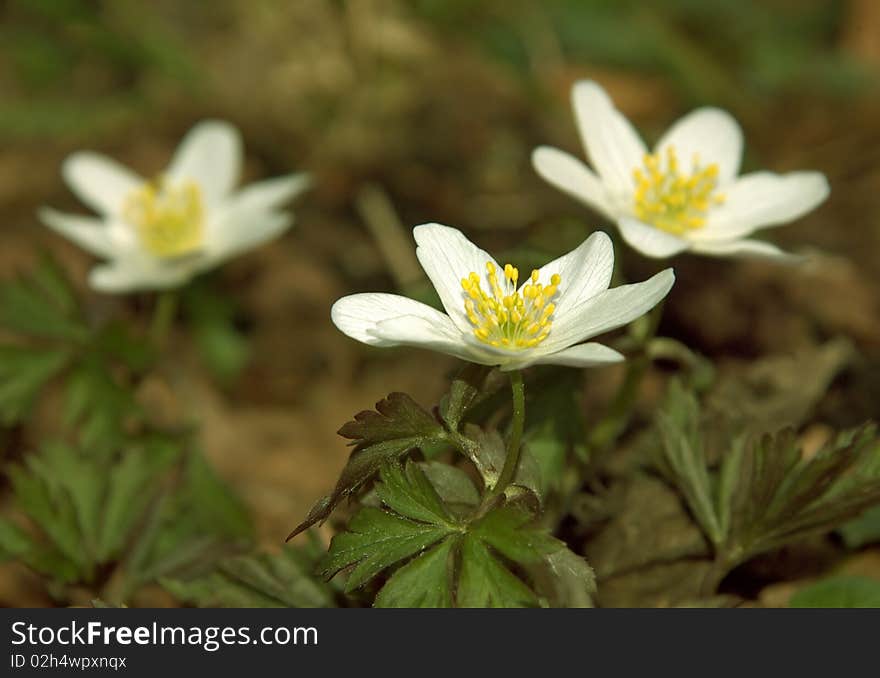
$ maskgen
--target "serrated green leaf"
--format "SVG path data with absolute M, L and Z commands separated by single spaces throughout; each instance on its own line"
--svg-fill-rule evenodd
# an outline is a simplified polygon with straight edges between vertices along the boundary
M 206 575 L 190 579 L 164 579 L 161 584 L 180 600 L 203 607 L 292 608 L 334 607 L 333 590 L 326 584 L 314 579 L 310 573 L 314 567 L 315 559 L 304 549 L 286 546 L 279 552 L 272 554 L 263 553 L 231 558 L 221 561 L 216 570 Z
M 471 526 L 471 534 L 487 543 L 510 560 L 524 565 L 537 562 L 564 547 L 563 543 L 549 535 L 544 529 L 530 525 L 533 521 L 533 515 L 516 505 L 508 504 L 492 511 Z
M 585 559 L 563 546 L 563 547 L 545 557 L 541 567 L 530 568 L 530 572 L 536 583 L 536 587 L 551 607 L 578 608 L 588 608 L 593 607 L 592 595 L 596 592 L 595 574 Z
M 462 541 L 461 570 L 459 579 L 456 602 L 459 608 L 506 608 L 537 607 L 538 600 L 534 592 L 495 558 L 481 540 L 468 534 Z
M 880 608 L 880 581 L 866 577 L 852 576 L 836 576 L 818 582 L 798 591 L 791 599 L 789 606 L 793 608 Z
M 449 537 L 440 544 L 432 548 L 397 570 L 378 593 L 374 606 L 380 608 L 449 608 L 453 606 L 452 591 L 452 570 L 451 555 L 458 542 L 457 537 Z
M 376 487 L 376 493 L 383 503 L 397 513 L 417 521 L 440 525 L 450 524 L 453 520 L 433 486 L 418 465 L 409 460 L 405 465 L 389 464 L 383 469 L 380 482 Z
M 451 529 L 443 525 L 433 525 L 409 520 L 379 509 L 367 507 L 360 510 L 349 524 L 348 531 L 338 534 L 332 539 L 330 549 L 319 566 L 322 575 L 329 579 L 344 568 L 355 565 L 346 583 L 345 592 L 350 592 L 359 587 L 388 567 L 423 550 L 451 533 Z
M 9 425 L 21 420 L 28 414 L 37 395 L 47 382 L 56 376 L 68 363 L 70 356 L 66 349 L 42 349 L 13 346 L 0 346 L 0 417 L 5 425 Z
M 353 493 L 377 473 L 386 462 L 398 458 L 412 449 L 445 440 L 447 434 L 437 421 L 406 394 L 394 392 L 376 404 L 376 411 L 364 411 L 356 415 L 354 420 L 347 423 L 339 430 L 339 435 L 354 440 L 356 446 L 332 493 L 318 501 L 312 508 L 304 521 L 290 533 L 288 540 L 313 525 L 327 518 L 342 500 Z
M 671 383 L 666 400 L 657 415 L 657 427 L 663 443 L 660 449 L 663 454 L 663 460 L 674 478 L 696 520 L 713 543 L 717 545 L 725 540 L 713 497 L 714 492 L 707 465 L 707 459 L 700 431 L 700 411 L 696 400 L 690 392 L 686 391 L 677 379 Z

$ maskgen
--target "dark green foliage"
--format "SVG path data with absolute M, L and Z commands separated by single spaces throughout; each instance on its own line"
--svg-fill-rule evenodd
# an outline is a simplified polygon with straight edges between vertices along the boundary
M 131 444 L 111 460 L 99 460 L 63 443 L 51 443 L 8 470 L 14 493 L 14 505 L 27 521 L 0 520 L 0 555 L 14 557 L 55 582 L 90 586 L 111 603 L 124 602 L 139 586 L 202 561 L 249 539 L 250 524 L 240 505 L 216 479 L 200 456 L 186 450 L 175 440 L 153 437 Z
M 721 451 L 717 468 L 711 470 L 699 408 L 694 398 L 675 382 L 657 419 L 662 440 L 660 466 L 682 494 L 692 514 L 716 549 L 716 558 L 731 566 L 748 558 L 810 535 L 831 530 L 880 502 L 880 443 L 875 426 L 868 425 L 840 434 L 811 456 L 805 458 L 793 429 L 755 438 L 735 437 Z
M 162 579 L 163 586 L 180 600 L 201 607 L 243 607 L 252 608 L 275 607 L 301 608 L 334 607 L 335 591 L 331 586 L 314 578 L 312 571 L 324 548 L 315 541 L 311 541 L 302 547 L 285 546 L 277 553 L 260 553 L 221 559 L 210 572 L 185 579 Z
M 418 606 L 425 607 L 519 607 L 545 605 L 587 605 L 593 588 L 592 572 L 583 560 L 569 551 L 565 545 L 534 524 L 534 515 L 523 507 L 515 504 L 486 507 L 466 517 L 457 517 L 447 509 L 442 498 L 418 464 L 409 461 L 405 464 L 390 462 L 383 467 L 376 490 L 383 508 L 364 507 L 352 519 L 346 531 L 334 537 L 329 551 L 319 567 L 323 576 L 329 578 L 344 569 L 351 568 L 344 589 L 350 592 L 364 585 L 384 571 L 398 565 L 377 595 L 375 605 L 382 607 Z

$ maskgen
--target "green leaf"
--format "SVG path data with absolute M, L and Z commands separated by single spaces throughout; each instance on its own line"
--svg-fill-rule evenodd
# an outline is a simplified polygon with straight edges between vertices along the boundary
M 377 473 L 386 462 L 400 457 L 414 448 L 444 440 L 447 434 L 437 421 L 406 394 L 394 392 L 376 404 L 376 411 L 363 411 L 339 430 L 339 435 L 352 440 L 356 446 L 332 493 L 318 501 L 312 508 L 304 521 L 290 533 L 288 540 L 313 525 L 326 519 L 339 503 L 354 492 Z
M 490 512 L 484 517 L 472 525 L 471 534 L 482 540 L 509 559 L 522 565 L 538 562 L 566 545 L 552 537 L 544 529 L 531 527 L 533 516 L 517 505 L 509 504 Z
M 382 588 L 376 598 L 374 606 L 381 608 L 446 608 L 453 607 L 452 590 L 452 553 L 457 546 L 458 538 L 450 537 L 397 570 Z
M 460 371 L 453 380 L 448 393 L 442 397 L 439 408 L 441 417 L 451 430 L 457 431 L 461 423 L 473 408 L 479 404 L 487 396 L 486 381 L 491 371 L 491 368 L 474 364 L 467 364 Z
M 32 547 L 32 542 L 30 536 L 23 530 L 13 523 L 4 519 L 0 519 L 0 561 L 3 561 L 20 557 L 27 553 Z
M 794 608 L 880 608 L 880 581 L 866 577 L 852 576 L 836 576 L 818 582 L 798 591 L 792 598 L 789 607 Z
M 280 552 L 271 554 L 263 553 L 229 558 L 221 561 L 212 573 L 189 579 L 162 579 L 162 585 L 180 600 L 200 607 L 295 608 L 335 607 L 332 588 L 322 582 L 315 580 L 310 573 L 314 568 L 316 558 L 313 549 L 308 549 L 285 546 Z
M 713 543 L 717 545 L 723 542 L 726 536 L 722 529 L 713 499 L 713 489 L 707 465 L 707 459 L 700 431 L 700 411 L 696 400 L 692 394 L 685 390 L 678 380 L 673 380 L 663 406 L 657 415 L 657 426 L 663 443 L 661 449 L 664 461 L 698 523 Z
M 539 602 L 534 592 L 497 560 L 484 543 L 477 538 L 469 535 L 463 540 L 461 557 L 462 561 L 457 597 L 457 606 L 464 608 L 503 608 L 536 607 Z
M 765 436 L 744 451 L 737 485 L 731 496 L 731 541 L 738 548 L 752 555 L 772 549 L 806 536 L 831 530 L 880 502 L 880 443 L 875 426 L 869 425 L 842 433 L 809 458 L 803 458 L 795 434 L 789 429 L 772 436 Z
M 344 568 L 356 565 L 346 584 L 346 593 L 356 589 L 388 567 L 423 550 L 434 543 L 458 530 L 458 524 L 445 508 L 437 493 L 417 464 L 409 460 L 406 465 L 388 463 L 383 468 L 376 489 L 377 494 L 384 504 L 397 513 L 369 507 L 362 509 L 352 520 L 347 531 L 336 535 L 331 542 L 330 549 L 320 565 L 323 576 L 329 579 Z
M 42 349 L 13 346 L 0 346 L 0 418 L 5 425 L 11 425 L 23 419 L 29 412 L 39 391 L 65 367 L 70 357 L 69 353 L 63 349 Z
M 87 338 L 88 330 L 79 317 L 71 286 L 56 265 L 49 258 L 45 258 L 29 276 L 0 285 L 0 327 L 19 333 L 41 338 L 80 342 Z
M 409 462 L 405 465 L 389 464 L 383 470 L 380 483 L 376 487 L 376 493 L 383 503 L 395 512 L 414 520 L 434 524 L 448 524 L 454 520 L 447 510 L 434 487 L 417 463 Z
M 137 406 L 130 391 L 120 386 L 109 371 L 107 364 L 94 355 L 78 364 L 67 377 L 65 424 L 75 429 L 79 445 L 85 451 L 98 456 L 103 456 L 117 449 L 124 439 L 124 429 L 127 417 L 136 411 Z
M 596 592 L 595 574 L 584 558 L 564 547 L 548 555 L 544 560 L 543 567 L 529 568 L 536 585 L 536 590 L 541 593 L 551 607 L 582 608 L 593 607 L 592 595 Z
M 365 507 L 351 521 L 346 532 L 338 534 L 332 539 L 330 549 L 319 567 L 324 578 L 330 578 L 343 569 L 355 565 L 344 587 L 347 593 L 359 587 L 388 567 L 423 550 L 451 533 L 452 529 L 446 526 L 421 523 L 403 518 L 379 509 Z

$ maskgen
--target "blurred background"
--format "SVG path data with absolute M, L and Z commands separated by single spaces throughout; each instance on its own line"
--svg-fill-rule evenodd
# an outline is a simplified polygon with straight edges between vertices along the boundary
M 606 223 L 537 178 L 528 159 L 534 146 L 548 143 L 582 156 L 569 103 L 569 87 L 581 77 L 598 80 L 651 143 L 675 119 L 697 105 L 729 108 L 746 131 L 745 170 L 822 170 L 833 191 L 824 206 L 794 224 L 766 233 L 785 249 L 816 255 L 802 268 L 763 262 L 678 257 L 674 263 L 678 277 L 660 330 L 712 359 L 723 373 L 764 357 L 819 356 L 824 342 L 843 336 L 854 351 L 810 424 L 820 438 L 827 427 L 852 426 L 878 414 L 880 375 L 880 3 L 873 0 L 559 0 L 217 0 L 210 2 L 62 0 L 6 0 L 0 4 L 0 275 L 5 279 L 32 268 L 42 247 L 58 258 L 81 288 L 95 317 L 142 313 L 147 296 L 110 297 L 87 293 L 84 282 L 93 259 L 37 223 L 38 206 L 85 212 L 61 181 L 59 164 L 74 149 L 100 150 L 149 177 L 164 167 L 182 135 L 198 120 L 216 116 L 238 125 L 245 139 L 247 181 L 300 170 L 312 173 L 315 187 L 294 203 L 297 224 L 284 237 L 224 266 L 204 283 L 214 290 L 207 312 L 229 319 L 236 333 L 175 336 L 174 372 L 145 381 L 140 396 L 167 420 L 198 421 L 205 454 L 251 509 L 262 544 L 278 544 L 320 495 L 331 487 L 349 452 L 335 432 L 353 413 L 370 407 L 390 390 L 402 390 L 429 406 L 443 393 L 453 360 L 412 350 L 372 350 L 341 335 L 329 321 L 329 307 L 340 295 L 360 291 L 401 291 L 430 301 L 431 292 L 414 257 L 411 226 L 434 220 L 460 228 L 482 246 L 523 267 L 557 256 Z M 13 564 L 0 575 L 0 599 L 6 604 L 42 604 L 28 572 Z M 53 427 L 52 399 L 35 422 L 4 433 L 4 456 L 10 460 Z M 588 374 L 587 403 L 606 402 L 622 373 L 611 369 Z M 642 279 L 658 265 L 619 247 L 626 279 Z M 641 406 L 648 418 L 660 379 L 648 380 Z

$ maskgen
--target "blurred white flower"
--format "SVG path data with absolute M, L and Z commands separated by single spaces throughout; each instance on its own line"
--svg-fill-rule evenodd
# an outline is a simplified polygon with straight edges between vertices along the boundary
M 644 282 L 608 289 L 615 259 L 611 242 L 605 233 L 595 232 L 576 249 L 532 272 L 521 284 L 518 270 L 508 264 L 501 268 L 489 254 L 475 246 L 459 230 L 438 224 L 424 224 L 414 228 L 418 259 L 438 293 L 447 314 L 404 296 L 379 293 L 357 294 L 341 298 L 331 307 L 331 319 L 342 332 L 359 341 L 375 346 L 412 346 L 430 349 L 476 363 L 499 366 L 506 371 L 537 364 L 557 364 L 578 367 L 596 366 L 621 361 L 624 356 L 600 343 L 579 343 L 628 323 L 650 310 L 668 293 L 675 279 L 671 269 L 666 269 Z
M 116 293 L 137 290 L 170 288 L 183 284 L 198 273 L 278 236 L 292 224 L 292 216 L 280 210 L 283 204 L 308 186 L 306 174 L 289 175 L 255 183 L 236 191 L 242 160 L 241 136 L 231 124 L 218 121 L 203 121 L 190 130 L 181 142 L 167 170 L 154 179 L 146 181 L 109 158 L 92 152 L 75 152 L 64 161 L 62 172 L 65 180 L 80 199 L 100 215 L 96 218 L 62 213 L 46 207 L 38 213 L 43 222 L 96 256 L 109 260 L 91 270 L 89 282 L 96 290 Z
M 649 257 L 666 258 L 686 250 L 709 255 L 788 256 L 770 243 L 747 238 L 756 230 L 789 222 L 817 207 L 829 194 L 828 182 L 822 173 L 805 171 L 780 175 L 762 171 L 738 176 L 743 142 L 739 125 L 727 112 L 714 108 L 699 108 L 679 120 L 662 136 L 651 154 L 628 120 L 614 106 L 606 92 L 594 82 L 582 81 L 573 86 L 572 99 L 577 125 L 593 170 L 571 155 L 550 147 L 539 147 L 532 153 L 533 166 L 545 180 L 615 221 L 625 241 Z

